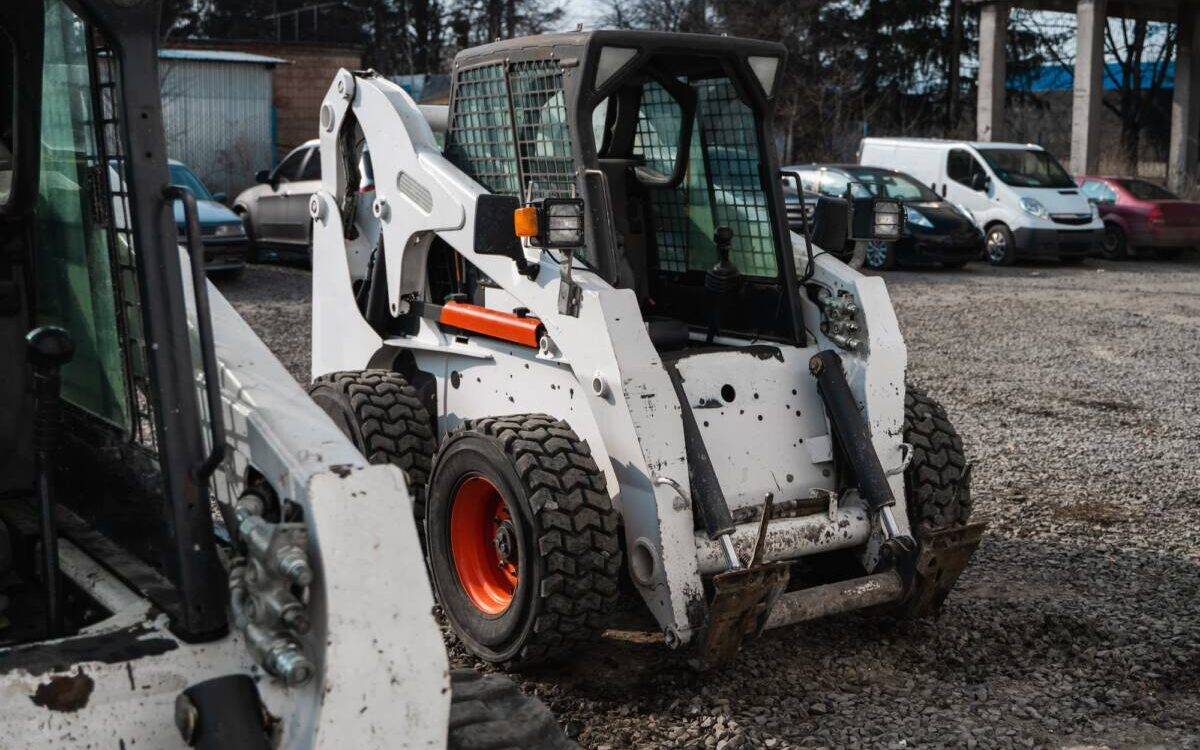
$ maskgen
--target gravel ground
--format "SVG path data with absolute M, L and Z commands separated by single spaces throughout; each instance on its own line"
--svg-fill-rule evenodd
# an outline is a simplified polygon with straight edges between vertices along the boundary
M 666 747 L 765 748 L 814 747 L 1200 747 L 1200 409 L 1200 255 L 1183 262 L 1090 262 L 1080 267 L 1026 266 L 998 270 L 976 263 L 959 272 L 895 272 L 886 276 L 908 344 L 911 378 L 944 401 L 974 461 L 975 517 L 991 522 L 991 531 L 937 621 L 895 624 L 852 615 L 773 632 L 745 646 L 735 667 L 715 675 L 696 675 L 652 633 L 616 630 L 572 664 L 518 676 L 551 705 L 569 732 L 588 748 Z M 308 370 L 308 272 L 299 269 L 259 266 L 221 288 L 301 381 Z M 454 647 L 457 662 L 471 661 Z

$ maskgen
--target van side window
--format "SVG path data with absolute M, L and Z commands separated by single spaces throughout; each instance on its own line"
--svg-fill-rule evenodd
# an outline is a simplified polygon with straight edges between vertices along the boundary
M 983 168 L 979 163 L 968 151 L 961 149 L 952 149 L 947 158 L 947 176 L 953 180 L 969 187 L 971 186 L 975 174 L 980 173 L 986 174 Z

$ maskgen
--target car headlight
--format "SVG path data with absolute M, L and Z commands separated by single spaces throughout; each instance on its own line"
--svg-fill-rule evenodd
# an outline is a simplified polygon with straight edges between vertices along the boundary
M 906 222 L 915 226 L 932 229 L 934 225 L 923 213 L 911 207 L 906 206 L 905 209 Z
M 1090 206 L 1092 218 L 1093 223 L 1101 218 L 1099 208 L 1097 204 L 1091 202 Z
M 1038 218 L 1048 218 L 1048 213 L 1044 205 L 1039 201 L 1033 198 L 1027 197 L 1022 197 L 1019 202 L 1020 207 L 1026 212 Z
M 229 223 L 217 225 L 213 234 L 217 237 L 224 237 L 245 236 L 244 226 L 240 223 Z

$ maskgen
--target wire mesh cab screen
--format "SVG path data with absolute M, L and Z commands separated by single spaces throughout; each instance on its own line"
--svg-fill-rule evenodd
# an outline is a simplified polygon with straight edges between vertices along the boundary
M 771 219 L 768 207 L 769 194 L 763 189 L 759 172 L 760 155 L 754 112 L 740 99 L 730 79 L 723 77 L 688 82 L 698 94 L 685 178 L 677 188 L 652 190 L 650 199 L 655 215 L 655 240 L 659 271 L 683 272 L 710 268 L 718 259 L 712 237 L 716 226 L 728 226 L 733 234 L 732 260 L 747 276 L 776 277 L 778 273 Z M 671 172 L 683 111 L 662 86 L 652 80 L 643 85 L 633 148 L 651 167 L 660 172 Z
M 445 150 L 447 158 L 460 169 L 493 193 L 533 198 L 574 196 L 576 166 L 572 155 L 561 67 L 554 59 L 511 63 L 493 63 L 463 70 L 457 76 Z

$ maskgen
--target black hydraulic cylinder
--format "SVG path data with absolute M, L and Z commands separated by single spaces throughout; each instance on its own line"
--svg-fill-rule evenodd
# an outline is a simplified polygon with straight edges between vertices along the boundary
M 40 511 L 41 540 L 47 603 L 47 630 L 51 638 L 62 633 L 62 605 L 59 575 L 57 526 L 55 514 L 56 500 L 54 490 L 54 458 L 61 436 L 61 367 L 70 361 L 74 352 L 73 341 L 64 329 L 53 326 L 44 326 L 33 330 L 26 337 L 28 360 L 33 369 L 36 407 L 34 421 L 34 441 Z
M 688 464 L 691 501 L 700 512 L 708 537 L 715 540 L 722 536 L 731 534 L 735 527 L 727 502 L 721 489 L 685 390 L 682 378 L 673 360 L 664 360 L 664 366 L 670 377 L 680 405 Z
M 810 371 L 817 380 L 818 389 L 834 432 L 857 478 L 859 491 L 872 512 L 895 504 L 895 498 L 874 446 L 869 427 L 848 384 L 840 356 L 832 350 L 824 350 L 810 358 Z

